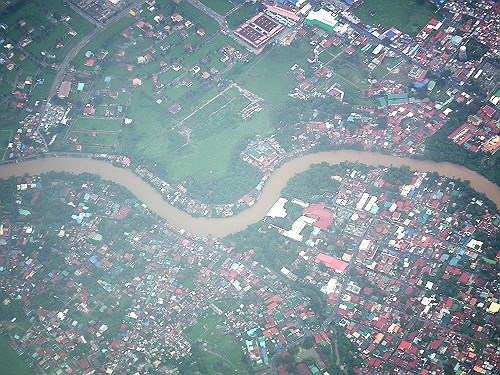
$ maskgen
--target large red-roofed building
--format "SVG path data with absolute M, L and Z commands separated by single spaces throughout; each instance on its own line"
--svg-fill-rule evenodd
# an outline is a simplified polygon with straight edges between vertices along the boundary
M 326 254 L 321 253 L 316 257 L 315 262 L 318 263 L 323 263 L 325 266 L 338 272 L 344 273 L 346 270 L 348 263 Z
M 256 48 L 260 47 L 275 35 L 283 30 L 284 26 L 263 13 L 260 12 L 235 30 L 235 34 Z

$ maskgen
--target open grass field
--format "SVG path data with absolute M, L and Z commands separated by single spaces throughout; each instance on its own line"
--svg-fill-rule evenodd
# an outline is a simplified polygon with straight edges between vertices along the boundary
M 311 51 L 310 45 L 305 40 L 294 44 L 289 47 L 276 47 L 255 59 L 241 72 L 235 71 L 233 79 L 244 87 L 273 104 L 279 104 L 287 100 L 290 92 L 296 84 L 293 78 L 286 76 L 290 73 L 290 68 L 296 63 L 304 66 L 308 63 L 306 60 Z
M 14 90 L 13 89 L 15 81 L 17 74 L 16 72 L 13 72 L 6 69 L 5 66 L 0 66 L 0 75 L 1 73 L 3 78 L 0 82 L 0 95 L 10 95 Z
M 233 156 L 241 151 L 238 147 L 246 139 L 253 139 L 256 133 L 267 137 L 272 133 L 271 123 L 268 111 L 263 110 L 245 123 L 237 117 L 228 119 L 226 123 L 220 125 L 225 125 L 215 130 L 213 135 L 201 140 L 195 140 L 190 143 L 188 147 L 179 150 L 178 155 L 170 161 L 170 171 L 173 176 L 180 180 L 189 176 L 196 176 L 197 180 L 201 182 L 206 182 L 215 178 L 219 178 L 224 176 L 232 170 L 231 160 Z M 214 118 L 209 121 L 214 123 Z
M 3 375 L 33 375 L 34 373 L 25 363 L 20 357 L 10 346 L 6 337 L 1 335 L 0 336 L 0 362 L 1 366 L 0 373 Z
M 221 316 L 213 316 L 202 320 L 194 325 L 187 334 L 188 338 L 194 343 L 198 340 L 202 342 L 206 342 L 208 351 L 200 353 L 201 359 L 209 373 L 219 373 L 222 371 L 227 374 L 250 374 L 250 368 L 242 359 L 244 354 L 241 348 L 242 344 L 232 335 L 228 334 L 221 334 L 217 327 L 223 324 Z
M 77 138 L 77 144 L 83 145 L 98 146 L 106 146 L 111 147 L 116 141 L 119 134 L 115 132 L 111 133 L 101 133 L 97 132 L 95 139 L 92 132 L 93 131 L 71 131 L 70 136 Z
M 217 64 L 216 68 L 221 68 L 222 64 L 219 60 L 223 55 L 222 48 L 226 45 L 230 45 L 236 48 L 236 43 L 230 38 L 224 35 L 220 34 L 205 43 L 198 49 L 182 61 L 183 66 L 189 69 L 196 65 L 200 66 L 204 69 L 209 69 Z
M 425 26 L 427 22 L 435 16 L 436 7 L 428 1 L 418 0 L 402 0 L 398 1 L 388 0 L 365 0 L 354 12 L 365 24 L 376 25 L 380 24 L 384 28 L 395 27 L 401 31 L 410 35 L 415 35 Z
M 229 28 L 233 30 L 256 14 L 261 7 L 259 3 L 253 4 L 255 3 L 245 3 L 236 10 L 226 16 L 226 20 Z
M 195 82 L 189 89 L 183 86 L 179 88 L 167 87 L 161 95 L 168 98 L 164 103 L 180 102 L 182 110 L 174 115 L 168 112 L 169 104 L 157 104 L 154 91 L 148 81 L 134 90 L 132 104 L 126 115 L 134 120 L 132 126 L 123 128 L 118 151 L 143 159 L 152 163 L 158 163 L 161 170 L 174 180 L 181 180 L 188 176 L 195 176 L 200 182 L 222 177 L 230 169 L 232 156 L 240 151 L 235 148 L 247 139 L 252 138 L 257 134 L 266 135 L 271 133 L 271 124 L 268 112 L 264 110 L 246 121 L 242 120 L 238 112 L 251 102 L 240 94 L 236 88 L 227 88 L 222 95 L 221 89 L 196 83 L 190 72 L 187 76 Z M 191 131 L 188 144 L 186 134 L 178 133 L 188 127 Z M 173 95 L 177 90 L 182 90 L 182 95 Z
M 4 160 L 3 159 L 4 156 L 7 151 L 7 146 L 14 134 L 14 130 L 4 130 L 0 129 L 0 160 Z
M 33 89 L 31 99 L 30 97 L 30 102 L 33 103 L 38 100 L 38 101 L 47 99 L 50 93 L 51 84 L 55 76 L 55 72 L 43 68 L 35 78 L 43 80 L 43 84 L 36 84 Z
M 18 67 L 22 69 L 22 74 L 34 74 L 38 71 L 38 66 L 36 62 L 32 59 L 28 57 L 22 61 L 19 58 L 16 62 L 16 65 L 18 65 Z
M 0 130 L 0 150 L 5 147 L 9 142 L 14 132 L 13 130 L 1 129 Z
M 75 130 L 106 131 L 119 131 L 120 127 L 120 120 L 116 119 L 105 119 L 83 118 L 78 118 L 75 123 L 73 129 Z
M 214 11 L 220 14 L 220 15 L 224 15 L 233 8 L 233 4 L 230 1 L 226 0 L 200 0 L 201 2 Z

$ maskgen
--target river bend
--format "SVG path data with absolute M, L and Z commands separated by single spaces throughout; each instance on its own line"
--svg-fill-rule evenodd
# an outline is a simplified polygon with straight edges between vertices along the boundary
M 498 186 L 477 173 L 462 166 L 445 162 L 439 163 L 431 161 L 423 161 L 371 152 L 367 152 L 348 150 L 341 150 L 314 153 L 302 156 L 285 163 L 274 171 L 267 181 L 260 197 L 256 203 L 242 212 L 230 217 L 218 218 L 193 217 L 166 202 L 160 193 L 130 170 L 117 167 L 108 162 L 92 159 L 61 157 L 46 157 L 23 162 L 7 164 L 0 166 L 0 178 L 8 178 L 13 176 L 36 175 L 53 171 L 60 172 L 68 172 L 74 174 L 87 173 L 97 174 L 102 178 L 124 186 L 129 190 L 150 209 L 175 227 L 184 229 L 191 233 L 201 236 L 223 237 L 243 229 L 252 224 L 261 220 L 279 197 L 282 190 L 294 175 L 306 171 L 313 164 L 324 162 L 336 164 L 346 161 L 357 162 L 372 166 L 390 166 L 399 167 L 407 164 L 412 170 L 424 172 L 436 172 L 447 177 L 469 180 L 474 189 L 484 194 L 500 208 L 500 190 Z

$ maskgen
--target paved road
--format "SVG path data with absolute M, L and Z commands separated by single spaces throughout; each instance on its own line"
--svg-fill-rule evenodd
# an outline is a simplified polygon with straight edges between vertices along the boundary
M 143 0 L 137 0 L 129 5 L 107 21 L 106 25 L 100 24 L 88 35 L 83 38 L 66 56 L 62 62 L 59 66 L 56 76 L 51 87 L 50 98 L 56 94 L 57 90 L 61 83 L 70 63 L 87 43 L 100 33 L 117 21 L 127 15 L 130 9 L 131 8 L 139 6 L 145 1 Z
M 95 25 L 95 26 L 99 26 L 100 22 L 90 16 L 85 12 L 83 10 L 76 6 L 70 1 L 67 3 L 71 9 L 84 18 L 89 22 Z
M 194 6 L 218 22 L 220 28 L 222 33 L 232 38 L 232 39 L 243 47 L 255 53 L 259 49 L 256 49 L 249 44 L 244 41 L 236 36 L 234 32 L 230 30 L 228 26 L 224 16 L 222 16 L 216 12 L 206 6 L 198 0 L 187 0 L 190 4 Z
M 227 26 L 225 18 L 202 3 L 200 1 L 196 0 L 187 0 L 190 4 L 194 6 L 212 18 L 217 21 L 222 31 L 229 31 L 228 27 Z
M 71 62 L 85 45 L 89 42 L 96 36 L 114 23 L 128 14 L 130 8 L 137 7 L 141 5 L 146 0 L 137 0 L 127 6 L 110 19 L 108 19 L 106 25 L 100 24 L 89 34 L 82 39 L 66 56 L 59 66 L 58 66 L 56 75 L 52 83 L 50 93 L 48 99 L 49 100 L 55 95 L 64 77 Z M 48 144 L 40 130 L 41 123 L 40 122 L 37 128 L 37 132 L 43 141 L 45 150 L 48 151 Z

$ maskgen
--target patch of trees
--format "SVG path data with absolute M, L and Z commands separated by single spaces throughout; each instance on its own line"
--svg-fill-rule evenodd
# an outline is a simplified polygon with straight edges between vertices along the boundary
M 342 168 L 338 165 L 331 165 L 325 162 L 314 165 L 308 170 L 305 172 L 294 176 L 289 182 L 287 186 L 283 189 L 282 194 L 293 199 L 295 197 L 301 199 L 310 200 L 310 198 L 321 195 L 327 192 L 337 192 L 340 186 L 339 182 L 332 179 L 332 176 L 342 173 Z
M 354 344 L 350 342 L 348 338 L 341 333 L 336 335 L 337 345 L 341 362 L 343 362 L 348 375 L 355 375 L 354 369 L 361 364 L 361 357 L 357 353 L 357 348 Z
M 490 212 L 496 212 L 496 205 L 488 198 L 483 194 L 478 192 L 471 187 L 469 181 L 455 180 L 454 182 L 454 188 L 459 189 L 460 193 L 452 198 L 450 210 L 466 211 L 466 213 L 475 217 L 479 217 L 484 214 L 486 209 Z M 475 204 L 478 201 L 483 201 L 482 205 Z
M 318 288 L 310 284 L 306 283 L 301 283 L 297 281 L 293 285 L 293 289 L 300 291 L 304 296 L 308 297 L 310 301 L 309 306 L 314 312 L 318 317 L 323 315 L 324 308 L 326 304 L 326 295 L 320 292 Z M 308 319 L 313 319 L 312 317 Z
M 193 198 L 211 204 L 221 204 L 233 202 L 239 199 L 244 195 L 252 188 L 256 186 L 262 177 L 262 173 L 258 169 L 243 161 L 239 157 L 235 155 L 232 160 L 230 168 L 224 176 L 218 178 L 203 182 L 195 180 L 189 185 L 190 195 Z
M 396 167 L 389 167 L 384 175 L 384 180 L 389 183 L 393 185 L 397 185 L 410 184 L 412 180 L 414 173 L 409 166 L 404 165 L 398 168 Z
M 278 233 L 276 229 L 259 230 L 261 225 L 259 222 L 250 226 L 246 229 L 227 238 L 235 248 L 236 252 L 245 252 L 251 249 L 255 250 L 253 258 L 278 273 L 283 266 L 290 267 L 293 261 L 297 258 L 298 248 L 295 244 L 289 241 L 285 244 L 286 240 Z
M 458 282 L 458 277 L 454 275 L 451 275 L 449 279 L 441 281 L 438 291 L 445 296 L 452 297 L 456 297 L 460 290 Z

